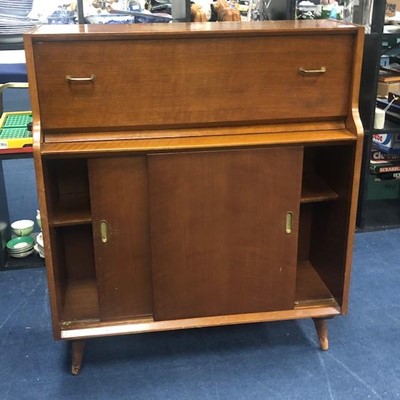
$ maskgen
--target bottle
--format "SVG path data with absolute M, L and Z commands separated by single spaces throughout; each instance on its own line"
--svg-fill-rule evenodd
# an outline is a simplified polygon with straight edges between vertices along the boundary
M 346 0 L 344 1 L 343 16 L 343 21 L 345 22 L 352 23 L 353 21 L 353 17 L 354 1 L 352 0 Z
M 42 230 L 41 219 L 40 210 L 37 210 L 36 221 L 40 229 L 41 230 Z

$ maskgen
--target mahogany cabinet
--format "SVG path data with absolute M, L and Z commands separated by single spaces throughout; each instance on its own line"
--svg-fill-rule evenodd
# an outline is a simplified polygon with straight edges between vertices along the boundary
M 314 318 L 322 349 L 328 349 L 326 319 L 347 312 L 352 252 L 362 146 L 362 130 L 358 114 L 358 97 L 364 28 L 333 21 L 284 21 L 270 22 L 95 26 L 43 26 L 24 36 L 34 120 L 34 155 L 43 228 L 54 337 L 73 341 L 73 373 L 79 372 L 85 339 L 102 336 L 241 323 L 306 318 Z

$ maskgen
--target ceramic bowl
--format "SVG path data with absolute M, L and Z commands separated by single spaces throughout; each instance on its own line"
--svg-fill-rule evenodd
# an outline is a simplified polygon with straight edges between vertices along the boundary
M 26 246 L 32 246 L 33 248 L 34 243 L 34 239 L 30 236 L 24 236 L 20 237 L 17 237 L 8 241 L 6 245 L 7 248 L 12 251 L 15 251 L 22 248 Z
M 6 245 L 9 255 L 13 257 L 17 257 L 19 258 L 24 257 L 32 253 L 34 245 L 34 241 L 32 237 L 28 236 L 24 236 L 26 237 L 19 237 L 9 240 Z
M 41 233 L 39 233 L 36 238 L 36 243 L 42 248 L 44 248 L 43 234 Z
M 32 254 L 34 250 L 33 247 L 32 249 L 25 251 L 27 252 L 19 253 L 10 253 L 10 256 L 16 258 L 23 258 L 28 256 Z
M 160 13 L 140 12 L 132 12 L 135 18 L 135 23 L 167 23 L 172 22 L 172 16 L 166 13 Z
M 34 250 L 38 253 L 41 258 L 45 258 L 44 252 L 44 248 L 43 250 L 37 243 L 34 247 Z
M 30 220 L 19 220 L 14 222 L 10 225 L 14 233 L 18 236 L 26 236 L 33 232 L 34 226 L 34 221 Z
M 125 15 L 112 14 L 108 15 L 109 14 L 98 14 L 100 15 L 95 15 L 87 16 L 86 19 L 89 24 L 131 24 L 135 22 L 133 16 Z

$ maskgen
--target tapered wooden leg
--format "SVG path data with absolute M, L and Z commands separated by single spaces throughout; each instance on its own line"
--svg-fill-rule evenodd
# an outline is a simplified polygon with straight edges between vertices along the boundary
M 78 375 L 80 371 L 84 353 L 86 342 L 87 341 L 81 340 L 75 340 L 73 341 L 72 342 L 72 364 L 71 371 L 72 375 Z
M 320 344 L 320 348 L 325 351 L 329 349 L 328 334 L 327 323 L 326 319 L 320 318 L 313 318 L 313 320 L 316 330 Z

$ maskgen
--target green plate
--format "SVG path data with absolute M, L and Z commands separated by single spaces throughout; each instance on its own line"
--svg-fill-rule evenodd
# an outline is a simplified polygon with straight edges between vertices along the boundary
M 3 128 L 9 128 L 22 127 L 26 129 L 28 123 L 32 121 L 32 114 L 30 113 L 15 113 L 17 114 L 9 113 L 11 114 L 7 115 L 5 121 L 3 125 Z
M 29 131 L 28 132 L 26 128 L 8 128 L 4 129 L 0 129 L 0 139 L 11 139 L 28 138 L 32 137 L 32 136 Z
M 8 241 L 6 245 L 8 249 L 13 250 L 23 250 L 24 248 L 28 248 L 32 246 L 33 246 L 34 242 L 33 238 L 29 236 L 21 236 L 23 237 L 18 237 Z

